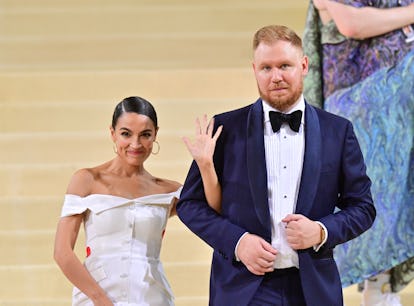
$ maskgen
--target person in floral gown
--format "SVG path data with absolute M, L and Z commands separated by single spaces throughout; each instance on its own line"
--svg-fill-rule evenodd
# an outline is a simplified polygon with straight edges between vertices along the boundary
M 304 35 L 304 49 L 310 60 L 308 76 L 305 80 L 305 98 L 311 103 L 348 118 L 353 122 L 367 165 L 368 173 L 373 182 L 372 191 L 376 208 L 378 213 L 373 228 L 358 238 L 336 248 L 335 254 L 344 287 L 357 283 L 364 284 L 363 304 L 368 305 L 400 305 L 397 293 L 414 278 L 414 99 L 414 0 L 313 0 L 309 6 Z

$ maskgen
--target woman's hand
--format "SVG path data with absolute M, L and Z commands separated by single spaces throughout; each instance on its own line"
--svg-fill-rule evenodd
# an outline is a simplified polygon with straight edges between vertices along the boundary
M 212 163 L 212 160 L 217 140 L 220 135 L 222 130 L 222 126 L 219 127 L 213 136 L 214 121 L 213 117 L 209 122 L 207 119 L 207 115 L 204 115 L 201 120 L 198 117 L 196 120 L 196 134 L 195 139 L 192 143 L 187 137 L 183 137 L 183 140 L 188 150 L 196 162 L 200 166 L 207 164 Z
M 105 295 L 103 295 L 98 298 L 93 300 L 94 306 L 114 306 L 114 305 L 110 299 Z

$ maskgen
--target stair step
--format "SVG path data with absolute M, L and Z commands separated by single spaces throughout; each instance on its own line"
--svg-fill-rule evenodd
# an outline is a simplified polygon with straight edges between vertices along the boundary
M 75 161 L 68 164 L 40 164 L 32 165 L 28 164 L 10 165 L 5 165 L 0 168 L 0 194 L 5 197 L 20 196 L 26 197 L 51 196 L 58 196 L 64 194 L 70 178 L 77 169 L 87 167 L 94 166 L 104 162 L 106 160 L 97 158 L 96 161 L 82 164 Z M 183 183 L 189 169 L 191 160 L 183 161 L 173 161 L 166 159 L 165 160 L 152 158 L 146 165 L 146 169 L 156 177 L 171 179 Z
M 99 138 L 105 137 L 109 139 L 109 126 L 111 122 L 113 110 L 118 101 L 108 102 L 86 101 L 78 101 L 75 103 L 28 103 L 20 102 L 10 103 L 0 106 L 2 117 L 0 124 L 2 132 L 0 136 L 0 142 L 21 141 L 25 138 L 44 138 L 46 134 L 36 134 L 36 132 L 50 133 L 53 126 L 53 133 L 58 138 L 58 132 L 62 132 L 62 135 L 69 131 L 73 133 L 80 132 L 80 136 L 85 134 L 85 131 L 96 132 L 100 132 Z M 211 116 L 217 113 L 241 106 L 240 101 L 234 101 L 218 99 L 178 99 L 172 100 L 160 100 L 152 101 L 157 112 L 158 119 L 158 123 L 160 127 L 159 136 L 175 133 L 178 134 L 188 129 L 193 133 L 193 126 L 196 117 L 206 113 Z M 253 102 L 246 99 L 245 103 Z M 119 97 L 119 102 L 125 97 Z M 9 133 L 22 133 L 20 134 L 7 134 Z M 177 116 L 180 116 L 180 120 L 177 120 Z M 17 113 L 19 120 L 16 120 Z M 30 127 L 26 124 L 30 122 Z
M 150 2 L 120 2 L 93 3 L 89 1 L 69 3 L 52 3 L 41 9 L 31 6 L 26 2 L 24 8 L 17 3 L 4 9 L 0 23 L 0 33 L 3 41 L 8 36 L 10 40 L 57 39 L 61 40 L 82 37 L 102 37 L 127 36 L 156 36 L 169 37 L 179 34 L 188 34 L 199 35 L 205 33 L 212 33 L 218 35 L 225 33 L 230 36 L 235 33 L 243 31 L 249 33 L 261 25 L 274 22 L 275 15 L 280 14 L 278 22 L 282 24 L 288 24 L 299 29 L 303 28 L 305 17 L 304 13 L 308 3 L 304 0 L 287 2 L 282 0 L 272 1 L 231 1 L 211 3 L 182 1 L 162 2 L 158 1 Z M 250 17 L 260 15 L 260 19 Z
M 143 70 L 69 71 L 20 72 L 8 73 L 0 73 L 0 90 L 2 97 L 0 107 L 7 105 L 24 105 L 29 104 L 34 105 L 38 104 L 43 105 L 54 104 L 56 108 L 61 104 L 68 104 L 83 105 L 91 103 L 95 105 L 103 104 L 103 112 L 107 111 L 111 113 L 116 104 L 125 97 L 138 95 L 143 97 L 157 105 L 159 100 L 161 104 L 171 101 L 183 100 L 188 102 L 208 100 L 235 101 L 243 105 L 249 103 L 257 98 L 257 87 L 249 59 L 242 69 L 213 69 Z M 192 108 L 191 102 L 187 107 Z M 105 117 L 105 123 L 109 120 Z M 251 98 L 246 100 L 246 96 Z
M 178 7 L 201 8 L 210 9 L 218 7 L 222 8 L 253 7 L 251 6 L 261 7 L 261 6 L 282 8 L 287 7 L 295 7 L 299 8 L 307 5 L 309 3 L 304 0 L 297 0 L 289 2 L 282 0 L 256 0 L 253 5 L 250 0 L 228 0 L 224 1 L 220 0 L 197 1 L 179 0 L 141 0 L 138 2 L 135 0 L 90 0 L 86 1 L 82 0 L 61 0 L 57 1 L 51 0 L 38 0 L 34 3 L 26 0 L 1 0 L 1 4 L 4 9 L 8 11 L 37 11 L 48 10 L 55 11 L 62 10 L 67 11 L 81 9 L 95 9 L 108 10 L 128 8 L 139 6 L 150 7 L 157 10 L 168 9 L 172 9 Z
M 0 261 L 2 265 L 19 266 L 47 265 L 54 262 L 53 257 L 55 230 L 59 217 L 60 210 L 49 217 L 55 224 L 51 229 L 43 230 L 34 230 L 30 228 L 25 228 L 15 231 L 8 230 L 4 231 L 0 231 L 0 236 L 2 243 L 0 246 Z M 211 258 L 212 249 L 203 242 L 183 225 L 179 227 L 168 226 L 163 243 L 161 257 L 164 263 L 169 265 L 200 262 L 209 262 Z M 75 250 L 76 253 L 82 261 L 85 256 L 85 243 L 83 227 L 79 234 Z
M 15 232 L 22 230 L 42 232 L 41 231 L 49 230 L 54 231 L 56 227 L 58 219 L 60 215 L 64 197 L 64 193 L 54 196 L 42 196 L 34 197 L 12 196 L 8 197 L 4 196 L 0 196 L 0 216 L 8 216 L 7 218 L 3 218 L 0 224 L 0 232 L 10 231 Z M 186 228 L 179 219 L 174 216 L 168 220 L 168 231 L 177 232 L 178 234 Z M 166 238 L 170 236 L 166 234 Z
M 62 299 L 66 298 L 70 299 L 73 287 L 54 263 L 49 265 L 17 266 L 0 266 L 0 281 L 2 285 L 0 288 L 0 293 L 2 305 L 15 301 L 30 301 L 31 299 L 40 300 Z M 208 282 L 210 266 L 209 262 L 202 262 L 198 263 L 172 264 L 164 264 L 164 268 L 168 279 L 175 295 L 186 298 L 206 296 L 208 291 Z
M 42 299 L 40 300 L 31 298 L 29 299 L 14 299 L 6 301 L 2 300 L 2 306 L 29 306 L 27 305 L 34 306 L 66 306 L 71 304 L 70 294 L 65 294 L 69 298 L 64 299 L 60 298 L 52 299 Z M 197 296 L 175 297 L 175 306 L 204 306 L 208 304 L 208 298 L 207 294 L 203 296 Z
M 78 163 L 88 163 L 105 158 L 108 160 L 116 156 L 113 150 L 113 143 L 110 137 L 109 130 L 102 133 L 85 132 L 63 133 L 40 133 L 10 134 L 5 137 L 4 135 L 0 136 L 0 143 L 6 147 L 15 147 L 20 149 L 10 157 L 10 152 L 0 151 L 0 163 L 4 164 L 49 164 L 70 163 L 75 160 Z M 181 139 L 182 136 L 192 136 L 193 130 L 189 131 L 179 130 L 173 132 L 163 131 L 161 129 L 157 137 L 160 147 L 159 154 L 150 156 L 148 162 L 154 160 L 163 161 L 162 156 L 179 162 L 188 161 L 190 156 Z M 94 166 L 97 164 L 91 164 L 88 166 Z M 169 158 L 165 155 L 169 154 Z
M 308 1 L 303 0 L 286 2 L 282 0 L 253 2 L 244 0 L 211 3 L 182 1 L 168 2 L 121 2 L 107 1 L 103 4 L 92 1 L 85 2 L 43 3 L 44 7 L 40 5 L 34 6 L 21 2 L 2 1 L 2 18 L 0 22 L 0 47 L 2 51 L 0 58 L 0 66 L 2 70 L 19 71 L 53 69 L 83 70 L 88 69 L 152 69 L 156 68 L 167 69 L 185 68 L 242 67 L 250 61 L 252 36 L 255 30 L 264 25 L 274 23 L 277 15 L 278 23 L 289 25 L 299 33 L 304 26 Z M 251 16 L 261 16 L 256 19 Z
M 29 232 L 33 231 L 50 230 L 55 229 L 57 224 L 63 202 L 64 194 L 57 196 L 31 197 L 11 196 L 13 197 L 0 197 L 0 216 L 7 216 L 7 218 L 3 218 L 0 224 L 0 232 L 10 231 L 13 232 L 24 230 Z
M 251 33 L 243 35 L 234 35 L 227 37 L 202 37 L 198 35 L 193 37 L 150 37 L 144 38 L 136 36 L 128 37 L 117 37 L 101 38 L 91 37 L 62 40 L 38 41 L 0 41 L 0 47 L 2 51 L 0 59 L 0 69 L 5 70 L 58 70 L 65 69 L 69 70 L 112 69 L 151 69 L 164 67 L 164 69 L 197 67 L 198 68 L 220 67 L 233 68 L 242 67 L 247 64 L 251 54 Z M 191 48 L 185 47 L 189 40 L 192 41 Z

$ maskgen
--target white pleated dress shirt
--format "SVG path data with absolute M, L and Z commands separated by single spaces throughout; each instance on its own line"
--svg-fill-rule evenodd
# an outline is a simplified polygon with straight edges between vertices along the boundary
M 263 102 L 264 118 L 264 138 L 266 162 L 268 186 L 268 200 L 271 220 L 272 234 L 272 239 L 271 244 L 279 252 L 276 258 L 274 266 L 277 270 L 290 267 L 299 267 L 298 253 L 291 248 L 287 242 L 285 234 L 285 228 L 286 224 L 281 221 L 287 215 L 295 212 L 301 177 L 304 157 L 305 141 L 304 127 L 305 105 L 303 96 L 302 95 L 295 105 L 286 113 L 291 113 L 297 110 L 302 110 L 302 115 L 301 124 L 298 132 L 292 131 L 287 123 L 283 123 L 279 131 L 275 133 L 273 132 L 269 118 L 269 111 L 278 111 L 270 106 L 265 102 Z

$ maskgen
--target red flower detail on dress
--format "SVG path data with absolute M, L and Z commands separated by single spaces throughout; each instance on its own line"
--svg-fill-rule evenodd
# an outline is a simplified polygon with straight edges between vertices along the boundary
M 89 257 L 91 253 L 91 250 L 89 246 L 87 246 L 86 249 L 86 257 Z

